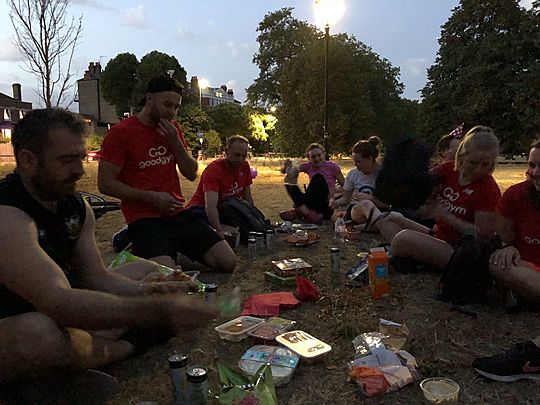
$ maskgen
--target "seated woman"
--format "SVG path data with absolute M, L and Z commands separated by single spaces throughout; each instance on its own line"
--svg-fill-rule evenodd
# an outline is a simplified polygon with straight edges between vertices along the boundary
M 444 269 L 452 255 L 454 247 L 465 230 L 475 228 L 479 237 L 487 237 L 493 234 L 496 216 L 495 208 L 500 198 L 500 190 L 492 176 L 496 158 L 499 153 L 499 143 L 491 128 L 483 126 L 476 126 L 467 133 L 457 149 L 455 162 L 446 162 L 433 168 L 432 172 L 437 186 L 436 197 L 433 203 L 423 207 L 423 217 L 435 219 L 434 236 L 417 230 L 405 229 L 396 234 L 391 241 L 392 256 L 410 258 L 427 264 L 438 269 Z
M 437 143 L 436 149 L 437 151 L 437 163 L 440 164 L 450 161 L 454 161 L 457 149 L 460 143 L 460 139 L 453 135 L 448 134 L 441 137 Z
M 373 200 L 376 179 L 380 169 L 380 165 L 377 161 L 379 154 L 379 150 L 380 138 L 373 136 L 366 140 L 358 141 L 352 148 L 352 157 L 355 167 L 346 175 L 344 184 L 342 196 L 335 199 L 330 197 L 329 206 L 332 210 L 338 207 L 348 205 L 346 219 L 351 219 L 351 212 L 353 208 L 359 201 L 366 200 Z
M 528 301 L 540 302 L 540 138 L 532 144 L 528 160 L 527 180 L 511 187 L 505 191 L 497 208 L 499 215 L 497 223 L 497 229 L 503 240 L 507 245 L 503 248 L 493 253 L 490 259 L 490 271 L 499 286 L 506 287 L 519 297 L 524 298 Z
M 336 163 L 325 160 L 325 153 L 324 148 L 319 144 L 313 143 L 308 146 L 306 151 L 309 161 L 302 163 L 297 167 L 293 166 L 291 161 L 287 160 L 284 164 L 282 171 L 287 173 L 285 180 L 287 191 L 293 201 L 294 209 L 280 213 L 280 217 L 284 220 L 292 220 L 302 217 L 308 222 L 320 224 L 323 219 L 328 219 L 333 215 L 333 210 L 328 206 L 329 200 L 334 194 L 336 182 L 343 186 L 344 182 L 344 177 L 339 167 Z M 310 181 L 305 193 L 300 190 L 297 183 L 299 172 L 305 172 L 309 177 Z

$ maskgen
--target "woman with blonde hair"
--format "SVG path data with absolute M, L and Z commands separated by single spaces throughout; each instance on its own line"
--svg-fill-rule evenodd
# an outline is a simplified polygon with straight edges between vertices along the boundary
M 495 160 L 499 153 L 499 142 L 491 128 L 484 126 L 476 126 L 467 132 L 456 152 L 456 160 L 443 163 L 430 170 L 437 188 L 434 201 L 421 209 L 424 218 L 433 218 L 436 222 L 432 235 L 415 230 L 405 229 L 396 234 L 391 243 L 392 257 L 402 257 L 417 260 L 438 269 L 444 269 L 452 256 L 455 247 L 462 233 L 473 228 L 482 239 L 493 234 L 496 220 L 495 208 L 500 198 L 500 190 L 492 176 L 495 166 Z

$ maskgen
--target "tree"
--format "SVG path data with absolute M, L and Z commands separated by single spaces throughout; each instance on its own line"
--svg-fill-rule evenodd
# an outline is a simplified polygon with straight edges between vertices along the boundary
M 208 114 L 212 120 L 212 128 L 216 130 L 220 134 L 223 144 L 225 144 L 227 138 L 236 134 L 246 136 L 250 134 L 248 118 L 244 109 L 241 105 L 230 103 L 223 103 L 209 109 Z
M 115 106 L 116 113 L 119 118 L 123 116 L 124 112 L 130 111 L 132 96 L 137 80 L 136 73 L 139 63 L 135 55 L 130 53 L 122 53 L 110 60 L 101 75 L 100 80 L 101 87 L 103 91 L 103 96 L 110 104 Z
M 522 152 L 540 123 L 538 108 L 539 73 L 538 64 L 540 54 L 538 20 L 534 21 L 534 12 L 528 13 L 518 5 L 517 0 L 461 0 L 449 19 L 443 26 L 439 42 L 440 46 L 435 63 L 428 69 L 428 81 L 422 92 L 424 99 L 422 107 L 424 118 L 423 129 L 427 133 L 440 135 L 447 132 L 463 121 L 470 127 L 476 124 L 488 125 L 494 128 L 506 153 Z
M 187 88 L 187 82 L 186 78 L 187 74 L 185 70 L 180 64 L 176 57 L 154 50 L 143 57 L 140 62 L 136 70 L 137 83 L 134 89 L 132 97 L 132 102 L 136 105 L 144 95 L 146 91 L 146 85 L 150 79 L 160 75 L 170 74 L 186 88 Z
M 315 27 L 291 17 L 293 8 L 283 8 L 277 11 L 267 14 L 259 24 L 257 31 L 260 33 L 257 38 L 259 45 L 259 51 L 253 56 L 253 61 L 260 69 L 259 76 L 247 90 L 248 101 L 251 105 L 267 107 L 279 104 L 281 100 L 279 82 L 284 62 L 293 58 L 317 38 L 317 31 Z
M 73 18 L 69 22 L 67 10 L 70 4 L 70 0 L 42 0 L 38 1 L 26 0 L 9 0 L 10 17 L 15 33 L 15 44 L 25 58 L 28 71 L 38 78 L 39 86 L 38 95 L 48 109 L 66 103 L 67 92 L 76 84 L 72 82 L 71 66 L 74 52 L 82 32 L 82 15 L 77 21 Z
M 211 127 L 211 119 L 205 111 L 201 109 L 198 105 L 189 104 L 187 105 L 182 105 L 177 118 L 181 125 L 185 138 L 189 145 L 193 148 L 199 144 L 199 141 L 197 137 L 197 132 L 207 132 Z

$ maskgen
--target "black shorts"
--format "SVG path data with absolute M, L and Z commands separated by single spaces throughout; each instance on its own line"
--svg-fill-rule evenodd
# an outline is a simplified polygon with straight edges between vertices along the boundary
M 143 258 L 150 258 L 158 256 L 168 256 L 175 260 L 179 252 L 193 260 L 201 262 L 205 253 L 217 243 L 223 240 L 210 225 L 199 218 L 189 210 L 184 210 L 172 217 L 160 218 L 142 218 L 128 225 L 129 236 L 132 240 L 132 253 Z

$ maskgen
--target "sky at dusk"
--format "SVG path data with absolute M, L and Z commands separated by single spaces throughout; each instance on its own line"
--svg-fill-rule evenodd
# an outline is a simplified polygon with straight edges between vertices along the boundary
M 235 92 L 235 98 L 243 102 L 246 97 L 246 89 L 258 75 L 258 68 L 251 61 L 258 48 L 256 27 L 266 14 L 284 7 L 293 7 L 294 18 L 315 24 L 314 0 L 291 1 L 271 0 L 167 0 L 140 1 L 73 0 L 68 12 L 76 17 L 83 15 L 83 35 L 74 57 L 73 70 L 76 79 L 81 78 L 90 61 L 99 62 L 104 66 L 119 53 L 128 52 L 135 54 L 139 60 L 147 53 L 156 50 L 175 56 L 187 72 L 188 81 L 194 75 L 208 80 L 211 87 L 216 87 L 225 84 Z M 440 28 L 449 18 L 459 0 L 344 0 L 345 13 L 331 28 L 331 34 L 342 32 L 352 35 L 369 46 L 379 55 L 401 69 L 401 80 L 405 85 L 403 97 L 417 99 L 426 79 L 426 69 L 434 62 L 438 48 L 437 38 L 440 34 Z M 24 60 L 13 44 L 13 30 L 6 1 L 0 0 L 0 92 L 12 95 L 11 83 L 22 83 L 23 101 L 32 101 L 35 108 L 40 106 L 34 90 L 37 86 L 36 78 L 25 72 Z M 533 0 L 522 0 L 521 5 L 529 8 Z

